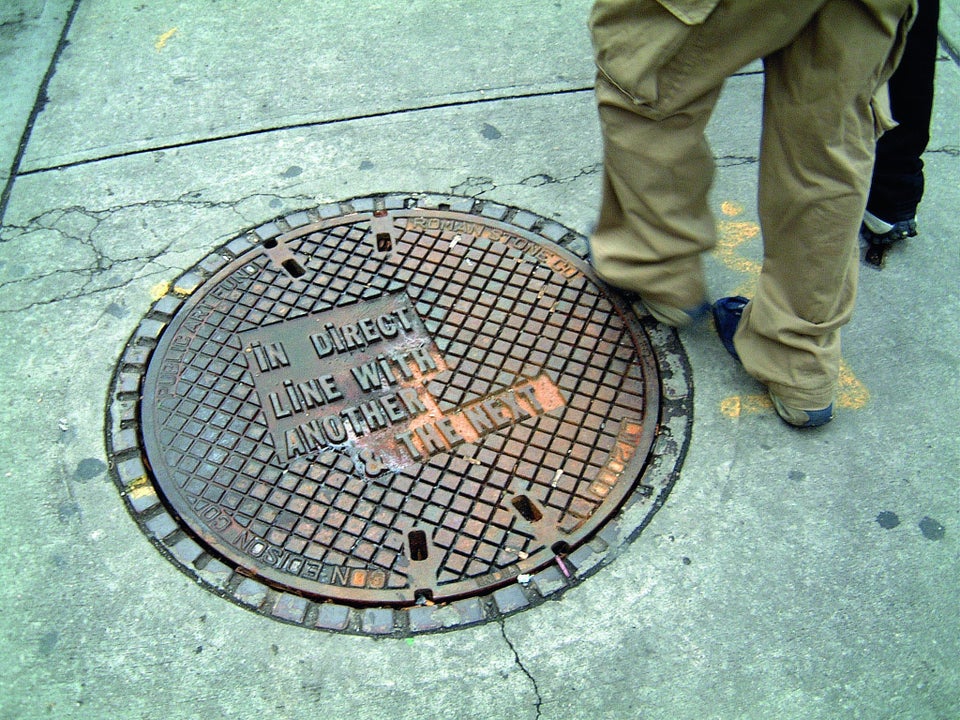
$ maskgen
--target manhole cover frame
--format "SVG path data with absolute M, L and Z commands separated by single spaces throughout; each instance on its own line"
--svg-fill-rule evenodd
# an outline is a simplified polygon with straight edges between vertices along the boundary
M 645 315 L 635 316 L 627 299 L 595 278 L 583 259 L 587 253 L 586 238 L 554 221 L 517 208 L 485 200 L 430 193 L 393 193 L 349 199 L 293 213 L 243 233 L 221 246 L 176 280 L 165 295 L 157 300 L 131 336 L 113 375 L 108 397 L 106 439 L 114 480 L 133 518 L 158 550 L 183 572 L 209 590 L 261 615 L 310 628 L 370 636 L 401 636 L 459 628 L 496 619 L 555 598 L 610 562 L 641 532 L 666 499 L 677 478 L 689 444 L 693 417 L 693 393 L 689 364 L 676 332 Z M 196 292 L 224 268 L 248 253 L 260 251 L 280 234 L 340 216 L 373 212 L 378 209 L 453 212 L 477 216 L 479 222 L 505 223 L 589 270 L 591 280 L 603 289 L 633 333 L 642 332 L 652 349 L 659 383 L 659 418 L 644 469 L 633 491 L 588 540 L 556 562 L 529 575 L 509 575 L 487 592 L 442 603 L 425 602 L 407 607 L 378 606 L 338 599 L 324 600 L 261 581 L 246 569 L 231 566 L 181 521 L 152 481 L 141 434 L 140 392 L 153 353 L 167 325 Z

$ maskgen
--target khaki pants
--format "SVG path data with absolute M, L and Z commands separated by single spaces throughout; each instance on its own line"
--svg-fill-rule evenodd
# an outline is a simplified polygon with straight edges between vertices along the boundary
M 852 316 L 858 271 L 858 232 L 869 186 L 876 139 L 889 122 L 885 113 L 885 81 L 893 70 L 913 6 L 912 0 L 864 2 L 853 0 L 732 0 L 665 3 L 682 9 L 672 12 L 653 0 L 597 0 L 591 15 L 591 29 L 599 70 L 596 92 L 604 140 L 604 187 L 599 223 L 591 238 L 591 254 L 598 274 L 613 285 L 638 292 L 644 299 L 679 308 L 694 308 L 707 297 L 700 256 L 716 243 L 715 223 L 707 203 L 714 167 L 704 130 L 726 78 L 754 59 L 763 58 L 765 79 L 758 202 L 765 257 L 756 295 L 746 309 L 734 341 L 745 369 L 791 406 L 819 410 L 834 400 L 839 372 L 840 328 Z

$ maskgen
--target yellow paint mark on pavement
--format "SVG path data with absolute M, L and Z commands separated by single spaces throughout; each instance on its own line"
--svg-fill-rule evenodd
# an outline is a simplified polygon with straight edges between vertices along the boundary
M 721 212 L 725 215 L 732 217 L 736 216 L 742 213 L 744 209 L 744 205 L 730 201 L 724 201 L 721 205 Z
M 743 222 L 721 221 L 718 225 L 719 237 L 715 252 L 720 260 L 730 268 L 739 272 L 754 274 L 759 274 L 761 266 L 759 262 L 737 255 L 737 249 L 747 241 L 759 236 L 760 232 L 759 224 L 749 222 Z
M 169 292 L 170 286 L 171 285 L 169 281 L 165 281 L 153 286 L 150 290 L 150 296 L 153 301 L 157 301 Z
M 125 489 L 129 497 L 135 500 L 155 494 L 152 485 L 146 476 L 141 476 L 127 485 Z
M 742 396 L 732 396 L 722 400 L 720 408 L 723 415 L 732 419 L 738 418 L 745 414 L 755 414 L 764 411 L 773 407 L 772 403 L 767 395 L 744 395 Z
M 758 236 L 760 232 L 759 224 L 753 222 L 733 221 L 722 221 L 718 224 L 720 236 L 718 242 L 718 247 L 724 250 L 732 250 L 738 247 L 747 241 L 752 239 Z
M 854 374 L 845 361 L 841 359 L 837 403 L 840 408 L 859 410 L 866 406 L 870 398 L 869 390 Z
M 753 296 L 756 283 L 761 267 L 761 263 L 742 256 L 739 252 L 741 246 L 761 235 L 758 223 L 746 221 L 722 220 L 718 222 L 718 242 L 713 254 L 727 267 L 748 277 L 747 281 L 735 290 L 732 294 Z M 721 204 L 721 211 L 726 217 L 733 218 L 741 214 L 744 209 L 742 205 L 728 201 Z
M 188 287 L 177 285 L 173 285 L 173 293 L 181 297 L 186 297 L 192 294 L 196 290 L 196 286 L 192 287 Z
M 174 27 L 161 34 L 155 42 L 155 49 L 158 51 L 162 51 L 172 37 L 178 32 L 178 28 Z
M 845 361 L 841 360 L 840 372 L 836 407 L 851 410 L 859 410 L 866 406 L 870 397 L 870 393 L 866 387 L 854 374 Z M 773 405 L 768 395 L 764 394 L 730 396 L 723 399 L 720 404 L 720 411 L 726 418 L 735 419 L 745 415 L 751 415 L 773 409 Z

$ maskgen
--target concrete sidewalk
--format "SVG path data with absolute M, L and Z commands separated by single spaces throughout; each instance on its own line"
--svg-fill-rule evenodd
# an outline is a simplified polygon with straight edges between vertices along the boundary
M 496 623 L 404 640 L 380 640 L 305 630 L 250 613 L 192 583 L 155 550 L 129 516 L 108 471 L 103 429 L 106 394 L 122 348 L 155 299 L 185 270 L 246 229 L 320 203 L 377 193 L 430 191 L 474 196 L 530 210 L 586 234 L 599 202 L 600 143 L 593 98 L 586 0 L 534 0 L 524 3 L 384 2 L 208 3 L 31 0 L 0 4 L 0 74 L 7 79 L 0 148 L 3 187 L 0 244 L 0 302 L 3 421 L 0 427 L 0 719 L 12 718 L 360 718 L 667 718 L 903 718 L 941 720 L 960 717 L 960 439 L 957 207 L 960 203 L 960 2 L 944 2 L 936 106 L 919 236 L 890 251 L 884 271 L 863 268 L 857 315 L 844 334 L 844 385 L 837 419 L 819 431 L 793 432 L 760 401 L 761 389 L 739 370 L 707 329 L 682 336 L 696 385 L 693 437 L 680 479 L 654 521 L 615 561 L 561 597 Z M 761 76 L 748 70 L 730 81 L 709 131 L 718 165 L 713 202 L 723 240 L 708 267 L 712 294 L 750 293 L 761 251 L 755 200 Z

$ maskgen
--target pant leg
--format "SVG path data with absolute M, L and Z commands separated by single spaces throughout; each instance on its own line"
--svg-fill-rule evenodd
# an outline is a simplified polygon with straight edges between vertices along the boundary
M 715 223 L 707 201 L 714 170 L 713 158 L 703 132 L 717 94 L 713 93 L 683 116 L 664 121 L 651 120 L 635 114 L 626 98 L 601 77 L 596 87 L 604 140 L 604 168 L 602 200 L 598 224 L 590 239 L 592 262 L 599 275 L 615 286 L 640 293 L 646 299 L 678 308 L 691 308 L 701 303 L 706 295 L 701 255 L 716 243 Z
M 896 39 L 902 36 L 901 17 L 910 2 L 880 4 L 881 10 L 853 0 L 828 0 L 793 42 L 765 59 L 764 129 L 761 141 L 759 211 L 764 243 L 764 260 L 756 294 L 745 310 L 734 341 L 745 368 L 787 404 L 804 409 L 819 409 L 833 402 L 839 374 L 840 327 L 851 318 L 856 292 L 858 261 L 858 231 L 866 200 L 878 130 L 872 100 L 886 80 Z
M 908 35 L 902 60 L 889 82 L 891 109 L 898 126 L 884 135 L 877 144 L 875 164 L 867 208 L 873 215 L 890 224 L 915 218 L 924 190 L 923 162 L 921 156 L 928 144 L 933 101 L 939 12 L 940 6 L 939 0 L 920 0 L 916 19 Z
M 716 243 L 715 225 L 706 199 L 714 172 L 713 157 L 703 132 L 724 79 L 717 76 L 708 92 L 693 101 L 683 100 L 678 112 L 663 107 L 671 92 L 662 82 L 671 65 L 681 62 L 688 53 L 691 28 L 654 1 L 635 3 L 636 9 L 621 15 L 616 2 L 595 4 L 592 25 L 600 69 L 595 89 L 604 144 L 604 170 L 601 207 L 597 226 L 590 239 L 592 263 L 600 276 L 615 286 L 640 293 L 649 300 L 679 308 L 694 307 L 704 300 L 706 292 L 701 255 Z M 604 12 L 620 15 L 621 33 L 625 28 L 632 56 L 624 59 L 622 49 L 606 58 L 603 21 L 596 18 Z
M 788 43 L 825 0 L 723 0 L 701 23 L 687 24 L 652 0 L 599 0 L 593 8 L 591 27 L 598 64 L 597 98 L 604 143 L 604 182 L 599 224 L 591 236 L 592 263 L 600 276 L 614 285 L 640 293 L 646 299 L 672 307 L 691 308 L 703 301 L 706 291 L 700 256 L 716 244 L 716 227 L 707 199 L 715 167 L 704 131 L 725 79 L 744 65 Z

